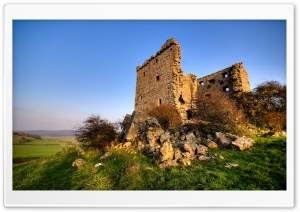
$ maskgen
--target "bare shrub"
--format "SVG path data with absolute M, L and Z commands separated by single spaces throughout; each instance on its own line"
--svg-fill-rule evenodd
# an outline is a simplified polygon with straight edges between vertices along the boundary
M 167 130 L 171 128 L 175 128 L 181 125 L 181 118 L 179 112 L 178 112 L 176 107 L 168 104 L 161 104 L 161 105 L 153 107 L 152 108 L 145 111 L 147 115 L 148 115 L 157 119 L 159 123 L 164 130 Z
M 225 92 L 214 90 L 209 93 L 203 94 L 198 95 L 196 104 L 197 106 L 196 118 L 201 126 L 213 129 L 215 131 L 224 131 L 233 132 L 239 134 L 245 130 L 246 120 L 244 115 L 242 111 L 238 109 L 238 108 L 234 100 L 232 99 Z

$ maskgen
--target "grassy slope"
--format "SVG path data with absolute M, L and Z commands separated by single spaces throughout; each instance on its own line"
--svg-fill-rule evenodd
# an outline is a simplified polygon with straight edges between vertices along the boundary
M 216 153 L 223 156 L 225 160 L 218 158 L 212 159 L 208 161 L 193 161 L 191 166 L 168 167 L 164 169 L 160 169 L 156 160 L 139 153 L 129 153 L 125 150 L 111 150 L 113 155 L 101 161 L 103 165 L 97 168 L 93 166 L 99 162 L 99 157 L 104 153 L 102 152 L 89 152 L 81 157 L 87 162 L 85 166 L 79 167 L 72 167 L 71 165 L 74 160 L 79 157 L 74 153 L 62 152 L 60 156 L 55 156 L 14 164 L 13 169 L 13 189 L 18 190 L 286 190 L 286 138 L 277 138 L 269 137 L 267 138 L 257 138 L 255 147 L 248 151 L 226 150 L 219 149 L 215 150 L 210 150 L 210 153 Z M 231 169 L 225 168 L 226 163 L 235 163 L 240 165 Z

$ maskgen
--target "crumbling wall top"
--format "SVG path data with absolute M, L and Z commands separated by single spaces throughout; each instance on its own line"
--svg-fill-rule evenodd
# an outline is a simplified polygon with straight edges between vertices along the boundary
M 171 38 L 166 41 L 166 42 L 155 55 L 155 56 L 153 55 L 142 64 L 142 66 L 138 66 L 136 67 L 136 71 L 138 71 L 142 68 L 148 64 L 155 58 L 158 56 L 167 49 L 171 46 L 174 45 L 179 45 L 175 39 L 173 38 Z

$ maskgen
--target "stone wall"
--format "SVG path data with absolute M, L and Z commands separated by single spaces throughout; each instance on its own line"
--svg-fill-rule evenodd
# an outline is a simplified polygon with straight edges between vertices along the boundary
M 220 90 L 226 92 L 230 95 L 232 95 L 238 92 L 247 92 L 251 90 L 247 72 L 244 68 L 242 63 L 236 63 L 236 64 L 212 74 L 197 79 L 199 87 L 198 88 L 199 92 L 203 93 L 208 92 L 212 90 Z
M 175 39 L 169 39 L 161 48 L 156 54 L 144 62 L 142 66 L 137 66 L 136 71 L 137 69 L 136 93 L 135 102 L 135 111 L 142 111 L 150 107 L 157 106 L 161 104 L 167 104 L 176 105 L 175 101 L 176 91 L 181 82 L 180 82 L 183 75 L 182 71 L 180 67 L 180 63 L 181 55 L 180 46 Z
M 189 119 L 189 112 L 195 109 L 195 102 L 198 92 L 209 92 L 210 90 L 217 89 L 226 92 L 230 95 L 239 92 L 250 91 L 250 85 L 247 72 L 244 68 L 242 63 L 237 63 L 227 68 L 207 76 L 202 77 L 198 79 L 196 75 L 192 74 L 184 75 L 180 65 L 181 55 L 180 46 L 175 39 L 171 38 L 162 46 L 155 56 L 152 56 L 141 65 L 136 67 L 137 74 L 135 104 L 135 111 L 142 112 L 149 108 L 163 104 L 168 104 L 176 106 L 182 118 L 183 122 Z

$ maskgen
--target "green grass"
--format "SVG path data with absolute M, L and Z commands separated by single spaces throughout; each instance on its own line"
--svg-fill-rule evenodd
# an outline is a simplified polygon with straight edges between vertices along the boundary
M 61 151 L 69 146 L 76 146 L 77 144 L 74 137 L 46 137 L 41 140 L 40 139 L 28 138 L 24 144 L 20 144 L 21 136 L 14 135 L 13 138 L 13 161 L 15 162 L 19 162 L 21 161 L 34 159 L 42 157 L 47 157 L 53 155 L 57 154 L 56 153 Z
M 157 161 L 150 157 L 137 153 L 133 154 L 126 151 L 128 150 L 119 150 L 111 149 L 112 155 L 104 160 L 100 161 L 99 158 L 104 152 L 91 151 L 86 154 L 81 156 L 87 163 L 81 167 L 72 167 L 72 162 L 79 157 L 75 152 L 62 152 L 58 155 L 40 158 L 33 160 L 13 164 L 13 189 L 16 190 L 286 190 L 286 138 L 281 138 L 267 137 L 265 138 L 257 138 L 255 146 L 249 150 L 241 151 L 231 149 L 227 150 L 221 149 L 209 150 L 210 155 L 214 153 L 224 156 L 224 160 L 217 158 L 206 161 L 193 160 L 191 166 L 168 167 L 163 169 L 159 168 Z M 225 167 L 226 163 L 235 163 L 240 166 L 229 169 Z M 104 166 L 94 167 L 97 162 L 101 162 Z

